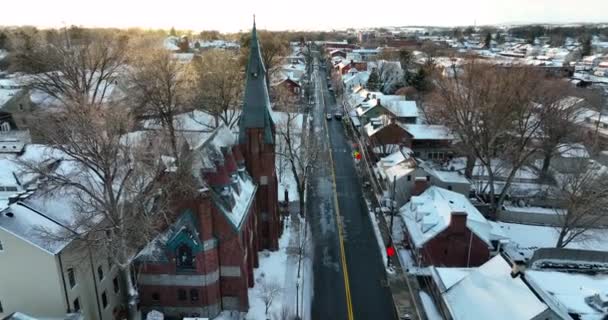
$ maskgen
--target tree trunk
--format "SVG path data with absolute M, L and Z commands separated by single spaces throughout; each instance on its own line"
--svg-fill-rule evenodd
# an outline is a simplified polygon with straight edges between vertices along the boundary
M 549 152 L 545 152 L 543 160 L 543 164 L 541 170 L 541 177 L 542 181 L 546 181 L 548 176 L 548 171 L 549 169 L 552 156 L 553 155 Z
M 125 288 L 123 297 L 124 301 L 123 301 L 127 308 L 127 315 L 129 320 L 136 320 L 138 315 L 137 305 L 138 301 L 138 293 L 135 287 L 130 273 L 131 269 L 130 264 L 125 267 L 119 267 L 119 277 L 122 283 L 122 288 Z
M 566 227 L 562 227 L 560 231 L 556 245 L 556 248 L 563 248 L 565 245 L 564 241 L 566 236 L 568 232 Z
M 466 158 L 465 177 L 469 178 L 467 179 L 472 179 L 473 173 L 474 168 L 476 160 L 475 156 L 472 155 L 468 155 Z

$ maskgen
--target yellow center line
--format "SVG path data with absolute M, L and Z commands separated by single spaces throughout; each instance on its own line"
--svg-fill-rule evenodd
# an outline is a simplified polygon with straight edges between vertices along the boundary
M 346 296 L 348 320 L 354 320 L 354 317 L 352 309 L 352 302 L 351 298 L 348 271 L 346 262 L 344 244 L 342 232 L 342 222 L 339 211 L 339 205 L 337 195 L 336 177 L 335 175 L 334 164 L 330 140 L 329 137 L 329 130 L 327 125 L 327 121 L 324 121 L 325 128 L 327 137 L 330 160 L 330 166 L 332 174 L 332 179 L 334 192 L 333 192 L 336 211 L 336 218 L 339 240 L 341 256 L 341 261 L 343 272 Z M 320 98 L 323 100 L 323 97 Z

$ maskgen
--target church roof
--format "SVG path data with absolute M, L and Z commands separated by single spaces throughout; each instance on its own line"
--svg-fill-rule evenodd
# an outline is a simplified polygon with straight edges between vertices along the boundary
M 239 126 L 239 142 L 244 143 L 246 139 L 246 129 L 253 128 L 264 128 L 264 143 L 274 143 L 274 124 L 270 115 L 270 102 L 266 78 L 266 71 L 261 54 L 255 23 L 254 21 L 250 43 L 250 53 L 246 71 L 247 74 L 243 110 L 241 116 Z

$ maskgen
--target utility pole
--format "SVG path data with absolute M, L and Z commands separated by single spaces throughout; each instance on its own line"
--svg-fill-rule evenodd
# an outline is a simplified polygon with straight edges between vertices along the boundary
M 389 247 L 393 247 L 392 231 L 393 233 L 393 224 L 395 212 L 395 206 L 396 200 L 395 202 L 396 192 L 396 176 L 394 176 L 393 179 L 392 192 L 390 200 L 391 201 L 390 206 L 391 204 L 390 217 L 390 224 L 388 234 L 389 232 Z M 387 253 L 387 266 L 390 267 L 391 265 L 391 260 L 389 255 Z

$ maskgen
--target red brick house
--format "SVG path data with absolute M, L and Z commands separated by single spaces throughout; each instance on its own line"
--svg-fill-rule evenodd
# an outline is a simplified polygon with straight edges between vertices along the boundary
M 396 145 L 409 148 L 413 151 L 415 157 L 425 160 L 438 160 L 448 158 L 451 154 L 451 146 L 453 138 L 445 126 L 437 125 L 404 124 L 385 115 L 376 118 L 372 118 L 363 128 L 369 147 L 374 149 L 375 153 L 384 154 L 390 153 L 393 148 L 388 146 Z M 384 152 L 377 150 L 387 150 L 388 153 Z
M 274 148 L 275 130 L 269 111 L 270 106 L 264 66 L 261 60 L 256 30 L 254 25 L 251 42 L 245 98 L 238 136 L 222 124 L 211 133 L 201 132 L 199 140 L 186 139 L 195 179 L 199 182 L 199 191 L 196 197 L 179 203 L 175 211 L 175 221 L 137 255 L 136 262 L 139 268 L 138 285 L 142 312 L 146 314 L 152 310 L 159 310 L 169 319 L 181 319 L 185 316 L 214 318 L 221 310 L 247 311 L 249 307 L 248 289 L 254 285 L 253 268 L 258 267 L 258 251 L 264 249 L 277 250 L 280 230 Z
M 288 77 L 276 83 L 272 84 L 273 90 L 273 91 L 277 92 L 278 91 L 282 91 L 289 92 L 292 96 L 295 100 L 295 98 L 299 98 L 301 93 L 301 87 L 299 83 L 293 80 Z
M 481 265 L 498 252 L 502 243 L 507 239 L 501 230 L 486 220 L 480 212 L 461 194 L 434 186 L 428 188 L 420 194 L 420 185 L 427 182 L 417 180 L 410 201 L 401 208 L 399 212 L 406 229 L 405 241 L 420 266 L 472 267 Z

